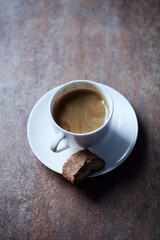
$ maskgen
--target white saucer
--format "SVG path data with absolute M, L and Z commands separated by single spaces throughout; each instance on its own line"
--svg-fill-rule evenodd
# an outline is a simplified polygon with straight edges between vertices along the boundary
M 137 117 L 131 105 L 125 97 L 115 90 L 105 85 L 101 86 L 106 88 L 111 95 L 113 99 L 114 105 L 114 109 L 113 118 L 110 129 L 108 133 L 104 139 L 98 144 L 90 148 L 89 149 L 100 157 L 105 160 L 106 164 L 105 169 L 91 176 L 98 176 L 106 173 L 116 168 L 125 161 L 132 151 L 135 145 L 137 139 L 138 129 Z M 46 166 L 52 170 L 58 173 L 62 174 L 62 167 L 64 163 L 70 155 L 83 148 L 76 146 L 76 148 L 69 148 L 65 150 L 58 153 L 53 152 L 50 148 L 51 143 L 55 135 L 55 133 L 50 123 L 50 120 L 48 114 L 48 104 L 49 100 L 55 89 L 53 89 L 44 95 L 36 104 L 32 110 L 29 117 L 27 128 L 28 141 L 33 152 L 40 161 Z

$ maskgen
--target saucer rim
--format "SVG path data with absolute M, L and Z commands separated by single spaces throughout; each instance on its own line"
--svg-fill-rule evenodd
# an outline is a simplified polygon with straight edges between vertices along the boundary
M 132 110 L 134 114 L 135 122 L 135 134 L 131 142 L 131 143 L 128 148 L 125 152 L 116 163 L 116 164 L 104 171 L 105 170 L 101 170 L 101 171 L 94 174 L 89 177 L 89 178 L 100 176 L 107 173 L 112 171 L 118 167 L 125 161 L 126 161 L 128 157 L 129 157 L 133 150 L 137 141 L 139 128 L 138 125 L 138 121 L 137 116 L 133 107 L 126 97 L 120 93 L 120 92 L 113 88 L 107 85 L 100 83 L 99 84 L 101 85 L 115 91 L 117 93 L 121 95 L 121 97 L 123 97 L 128 104 Z M 110 92 L 111 96 L 113 95 Z

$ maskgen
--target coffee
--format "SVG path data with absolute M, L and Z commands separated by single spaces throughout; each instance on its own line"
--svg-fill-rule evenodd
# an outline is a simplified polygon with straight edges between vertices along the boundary
M 73 90 L 61 96 L 55 104 L 54 108 L 53 109 L 53 116 L 55 120 L 56 123 L 62 128 L 70 132 L 75 133 L 85 133 L 93 131 L 97 129 L 103 125 L 107 118 L 109 113 L 108 106 L 106 99 L 99 93 L 92 90 L 86 89 L 76 89 L 78 90 Z

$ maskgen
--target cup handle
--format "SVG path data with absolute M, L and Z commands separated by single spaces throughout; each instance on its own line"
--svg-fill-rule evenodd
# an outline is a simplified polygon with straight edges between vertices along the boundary
M 65 133 L 61 132 L 59 132 L 55 137 L 51 144 L 50 149 L 55 152 L 58 145 L 61 140 L 65 137 Z

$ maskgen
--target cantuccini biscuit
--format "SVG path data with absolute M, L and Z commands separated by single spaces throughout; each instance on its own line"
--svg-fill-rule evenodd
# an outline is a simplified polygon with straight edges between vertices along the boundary
M 66 160 L 68 161 L 64 163 L 62 173 L 64 178 L 65 178 L 71 182 L 74 183 L 78 183 L 82 181 L 86 178 L 94 173 L 103 169 L 105 165 L 105 164 L 104 160 L 100 158 L 95 154 L 89 151 L 88 149 L 84 149 L 73 154 Z

